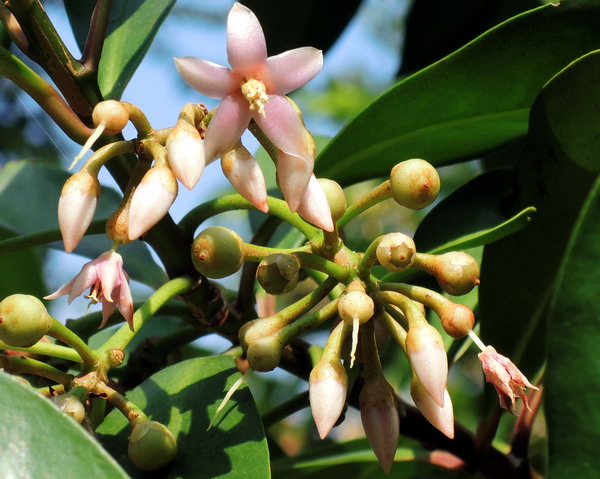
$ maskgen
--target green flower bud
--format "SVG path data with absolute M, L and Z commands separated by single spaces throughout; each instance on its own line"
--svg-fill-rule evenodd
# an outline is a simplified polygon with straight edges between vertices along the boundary
M 195 239 L 192 245 L 192 261 L 197 270 L 206 277 L 218 279 L 231 275 L 240 269 L 244 261 L 243 246 L 243 240 L 238 234 L 231 230 L 220 226 L 213 226 L 202 231 Z
M 15 294 L 5 298 L 0 304 L 0 340 L 11 346 L 18 347 L 29 347 L 36 343 L 48 332 L 52 325 L 52 318 L 48 313 L 43 303 L 38 299 L 29 295 Z
M 241 327 L 238 333 L 238 337 L 243 350 L 246 352 L 250 344 L 259 339 L 273 334 L 280 330 L 284 325 L 280 317 L 274 316 L 269 317 L 259 318 L 248 322 Z
M 391 233 L 386 235 L 380 242 L 376 250 L 377 258 L 380 264 L 389 271 L 394 272 L 400 272 L 410 267 L 414 262 L 416 251 L 416 247 L 413 239 L 406 235 L 401 233 Z
M 82 423 L 85 417 L 85 408 L 77 396 L 67 393 L 53 397 L 52 401 L 57 407 L 70 416 L 77 422 Z
M 392 195 L 395 201 L 399 204 L 408 208 L 418 210 L 430 205 L 436 198 L 439 193 L 440 187 L 440 179 L 438 174 L 434 167 L 426 161 L 421 159 L 409 159 L 398 164 L 391 170 L 390 180 Z
M 262 260 L 258 266 L 256 276 L 258 281 L 267 293 L 274 295 L 286 293 L 294 289 L 298 282 L 301 265 L 297 257 L 290 254 L 277 254 L 270 255 Z
M 320 178 L 318 181 L 326 197 L 331 210 L 332 220 L 335 222 L 341 218 L 346 211 L 347 203 L 344 191 L 338 183 L 332 180 L 325 178 Z
M 279 339 L 276 335 L 273 335 L 260 338 L 250 343 L 246 354 L 248 362 L 251 368 L 256 371 L 265 372 L 275 369 L 279 364 L 283 347 Z
M 128 455 L 133 464 L 139 469 L 143 471 L 152 471 L 157 470 L 171 463 L 175 457 L 177 452 L 177 444 L 174 437 L 168 428 L 158 422 L 149 420 L 138 423 L 134 426 L 129 440 Z
M 342 296 L 338 304 L 338 312 L 341 318 L 347 323 L 352 324 L 355 318 L 362 324 L 369 320 L 374 315 L 374 301 L 365 293 L 357 290 L 346 293 Z
M 475 259 L 466 253 L 460 252 L 450 252 L 438 257 L 439 262 L 439 266 L 434 274 L 439 285 L 448 293 L 455 296 L 467 294 L 479 283 L 479 266 Z
M 126 107 L 118 101 L 112 100 L 107 100 L 97 104 L 92 113 L 92 119 L 95 126 L 99 126 L 100 124 L 104 124 L 106 133 L 114 135 L 120 133 L 127 124 L 129 120 L 129 113 Z

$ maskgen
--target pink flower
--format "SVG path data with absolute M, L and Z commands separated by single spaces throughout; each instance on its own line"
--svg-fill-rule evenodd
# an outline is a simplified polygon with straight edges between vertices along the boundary
M 133 305 L 128 276 L 122 267 L 123 263 L 122 256 L 113 251 L 107 251 L 96 259 L 85 264 L 78 275 L 62 286 L 55 292 L 43 299 L 54 299 L 67 294 L 69 304 L 77 297 L 81 295 L 86 289 L 90 287 L 90 292 L 87 298 L 91 299 L 93 304 L 101 302 L 103 317 L 100 329 L 104 326 L 117 306 L 133 331 Z
M 503 408 L 514 414 L 514 410 L 516 397 L 521 398 L 525 406 L 529 409 L 527 398 L 524 392 L 526 388 L 537 390 L 519 370 L 508 358 L 497 353 L 493 347 L 487 346 L 478 356 L 482 364 L 483 369 L 487 382 L 493 384 L 499 396 L 500 403 Z
M 227 26 L 227 51 L 230 69 L 202 59 L 185 57 L 175 59 L 177 69 L 188 84 L 205 95 L 222 100 L 208 127 L 205 138 L 206 162 L 211 161 L 234 148 L 252 118 L 276 147 L 297 160 L 296 169 L 302 172 L 301 186 L 294 195 L 283 192 L 293 212 L 297 208 L 310 177 L 314 162 L 314 151 L 306 140 L 307 131 L 298 112 L 284 95 L 302 86 L 314 77 L 322 67 L 323 58 L 321 51 L 311 47 L 298 48 L 268 58 L 264 34 L 256 16 L 245 6 L 235 2 L 229 14 Z

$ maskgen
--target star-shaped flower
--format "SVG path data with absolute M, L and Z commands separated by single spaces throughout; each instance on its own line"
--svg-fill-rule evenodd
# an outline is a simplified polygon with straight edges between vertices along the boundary
M 104 253 L 96 259 L 85 264 L 78 275 L 60 287 L 57 291 L 43 299 L 54 299 L 68 294 L 68 304 L 90 287 L 89 298 L 95 303 L 101 302 L 103 317 L 100 329 L 104 326 L 117 307 L 133 331 L 133 305 L 128 276 L 122 267 L 123 263 L 122 256 L 112 250 Z
M 524 388 L 528 388 L 537 390 L 538 388 L 532 385 L 528 380 L 512 362 L 511 360 L 504 356 L 499 354 L 492 346 L 488 346 L 477 356 L 481 361 L 486 380 L 494 386 L 499 396 L 500 403 L 503 408 L 514 414 L 514 410 L 516 397 L 521 398 L 526 408 L 529 408 L 528 403 Z
M 261 26 L 253 12 L 239 3 L 235 3 L 229 13 L 227 25 L 227 53 L 231 69 L 199 58 L 185 57 L 175 59 L 177 69 L 188 84 L 205 95 L 222 100 L 208 127 L 205 138 L 206 159 L 208 163 L 234 148 L 252 118 L 273 144 L 288 155 L 289 161 L 293 161 L 293 167 L 286 167 L 287 184 L 294 185 L 282 191 L 293 212 L 297 209 L 308 184 L 313 167 L 315 155 L 314 150 L 306 139 L 307 131 L 299 114 L 285 95 L 310 81 L 321 69 L 323 61 L 322 51 L 311 47 L 298 48 L 268 58 L 265 39 Z

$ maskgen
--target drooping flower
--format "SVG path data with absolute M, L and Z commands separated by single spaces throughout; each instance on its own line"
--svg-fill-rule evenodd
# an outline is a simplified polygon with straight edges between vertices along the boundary
M 68 294 L 68 304 L 90 287 L 90 292 L 86 297 L 91 299 L 92 303 L 102 302 L 102 321 L 100 328 L 104 326 L 117 307 L 133 331 L 133 305 L 128 276 L 123 269 L 123 261 L 121 255 L 113 251 L 109 251 L 104 253 L 96 259 L 85 264 L 77 275 L 54 292 L 43 299 L 54 299 Z
M 529 408 L 527 398 L 524 391 L 528 388 L 537 390 L 538 388 L 531 384 L 528 380 L 512 362 L 509 358 L 499 354 L 492 346 L 488 346 L 477 356 L 481 361 L 486 380 L 494 386 L 499 396 L 500 403 L 503 408 L 514 414 L 514 410 L 516 397 L 521 398 L 526 408 Z
M 307 131 L 297 111 L 284 95 L 302 86 L 314 77 L 322 67 L 323 58 L 320 50 L 310 47 L 297 48 L 268 58 L 264 34 L 256 16 L 245 6 L 235 2 L 229 14 L 227 25 L 227 51 L 230 69 L 202 59 L 185 57 L 175 59 L 177 69 L 188 84 L 205 95 L 222 100 L 208 127 L 205 138 L 206 157 L 207 163 L 217 158 L 234 147 L 251 120 L 255 121 L 273 144 L 288 155 L 296 159 L 296 172 L 301 171 L 300 187 L 292 194 L 283 191 L 292 211 L 296 210 L 310 177 L 314 162 L 314 151 L 306 140 Z

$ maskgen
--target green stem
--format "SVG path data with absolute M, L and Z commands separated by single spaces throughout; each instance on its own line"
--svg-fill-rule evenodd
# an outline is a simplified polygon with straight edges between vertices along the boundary
M 106 400 L 99 398 L 94 398 L 90 400 L 91 404 L 89 414 L 89 418 L 91 422 L 94 429 L 98 427 L 103 420 L 105 416 L 106 406 Z
M 442 310 L 450 305 L 454 304 L 453 302 L 442 295 L 425 287 L 416 286 L 402 283 L 390 283 L 384 282 L 379 284 L 379 289 L 382 291 L 394 291 L 410 298 L 434 310 L 441 318 Z
M 133 141 L 121 140 L 123 141 L 118 141 L 107 144 L 96 150 L 85 163 L 82 168 L 87 170 L 92 175 L 96 176 L 101 168 L 103 166 L 111 159 L 123 154 L 134 152 L 135 146 Z
M 262 422 L 265 429 L 267 429 L 272 425 L 284 419 L 294 413 L 309 406 L 309 395 L 308 391 L 305 391 L 284 402 L 273 408 L 262 416 Z
M 273 316 L 282 320 L 283 325 L 286 325 L 295 319 L 306 313 L 320 302 L 338 283 L 337 279 L 330 277 L 315 290 L 296 302 L 282 310 Z
M 74 377 L 73 375 L 67 374 L 43 362 L 22 356 L 0 356 L 0 366 L 7 372 L 13 374 L 30 374 L 46 378 L 50 380 L 64 385 L 69 383 Z
M 374 325 L 374 321 L 368 321 L 361 326 L 361 338 L 360 340 L 362 349 L 363 369 L 364 367 L 365 376 L 370 380 L 376 379 L 378 377 L 383 377 L 383 373 L 376 342 Z
M 112 4 L 112 0 L 98 0 L 94 9 L 90 23 L 90 27 L 88 33 L 82 57 L 80 61 L 88 71 L 93 72 L 97 71 L 105 39 Z
M 379 321 L 383 324 L 394 339 L 401 347 L 406 352 L 406 345 L 405 347 L 407 333 L 406 331 L 393 316 L 393 314 L 389 310 L 395 311 L 390 305 L 386 305 L 384 310 L 378 317 Z
M 338 220 L 337 225 L 340 229 L 342 227 L 366 210 L 379 203 L 391 197 L 391 190 L 390 181 L 388 179 L 358 199 L 355 203 L 348 207 L 344 215 Z
M 150 137 L 153 133 L 153 129 L 146 115 L 142 112 L 140 108 L 135 105 L 131 103 L 125 102 L 121 102 L 122 105 L 128 109 L 129 115 L 129 119 L 132 123 L 136 130 L 138 134 L 138 138 L 142 139 Z M 154 155 L 152 156 L 156 159 Z
M 291 248 L 287 249 L 283 248 L 274 248 L 256 245 L 248 243 L 244 243 L 243 247 L 244 259 L 245 261 L 258 262 L 262 261 L 266 257 L 272 254 L 290 254 L 310 251 L 310 246 L 305 246 L 298 248 Z
M 79 355 L 84 363 L 90 365 L 93 369 L 97 366 L 99 357 L 89 347 L 83 340 L 64 325 L 54 318 L 52 318 L 52 325 L 47 333 L 47 334 L 72 347 Z
M 334 361 L 340 361 L 343 343 L 352 330 L 352 326 L 343 321 L 341 321 L 330 334 L 326 342 L 320 362 L 336 360 Z
M 187 277 L 173 279 L 166 283 L 156 290 L 140 308 L 135 311 L 133 318 L 134 331 L 133 332 L 126 323 L 108 340 L 102 346 L 95 351 L 100 355 L 105 355 L 112 349 L 117 349 L 124 350 L 135 335 L 162 306 L 174 297 L 187 292 L 193 285 L 193 280 Z
M 337 313 L 339 299 L 335 299 L 319 310 L 303 316 L 280 330 L 275 334 L 280 337 L 282 344 L 287 344 L 294 339 L 311 330 L 317 327 L 332 317 Z
M 392 304 L 399 307 L 408 320 L 409 324 L 409 328 L 422 323 L 427 323 L 426 320 L 418 306 L 408 297 L 396 292 L 390 291 L 379 291 L 374 298 L 378 303 L 383 305 L 388 304 Z
M 1 341 L 0 342 L 0 350 L 12 350 L 26 352 L 34 354 L 53 357 L 67 360 L 79 363 L 82 362 L 80 355 L 74 350 L 70 348 L 50 343 L 43 342 L 39 342 L 29 347 L 16 347 L 8 345 Z
M 314 254 L 306 252 L 298 252 L 294 254 L 298 257 L 303 268 L 313 269 L 324 273 L 334 278 L 343 283 L 347 281 L 351 274 L 352 270 L 351 268 L 340 265 Z
M 214 199 L 198 206 L 187 213 L 179 223 L 179 225 L 188 236 L 192 236 L 197 227 L 210 217 L 229 211 L 254 209 L 254 206 L 238 194 L 233 194 Z M 316 240 L 320 235 L 320 230 L 304 222 L 299 215 L 290 211 L 285 201 L 276 198 L 268 197 L 269 213 L 288 223 L 296 228 L 310 240 Z
M 360 277 L 365 279 L 369 277 L 369 272 L 373 266 L 377 261 L 376 251 L 378 247 L 385 235 L 382 235 L 375 239 L 369 246 L 362 257 L 357 269 Z
M 132 402 L 122 395 L 101 381 L 96 383 L 96 384 L 93 392 L 106 398 L 106 400 L 120 411 L 127 419 L 130 423 L 132 427 L 140 422 L 148 420 L 148 418 L 142 410 Z

